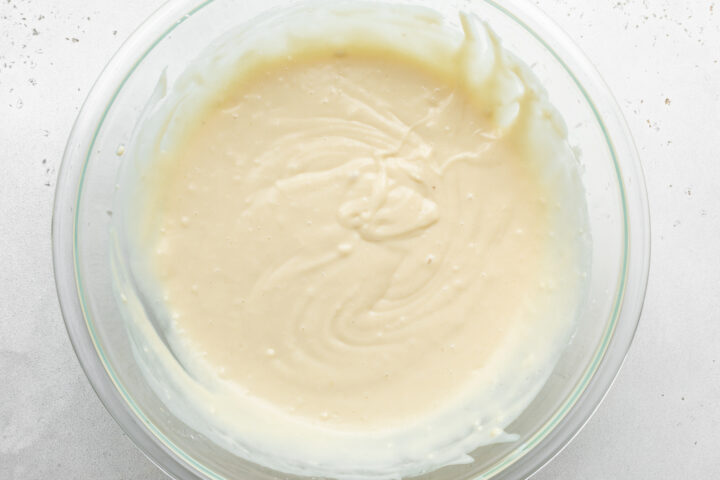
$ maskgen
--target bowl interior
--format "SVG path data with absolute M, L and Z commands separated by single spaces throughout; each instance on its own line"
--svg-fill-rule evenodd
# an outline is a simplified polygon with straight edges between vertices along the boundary
M 118 154 L 132 138 L 134 128 L 164 71 L 170 85 L 193 59 L 216 37 L 263 12 L 296 2 L 273 0 L 235 2 L 218 0 L 205 2 L 183 1 L 164 7 L 129 40 L 104 73 L 82 111 L 67 150 L 63 168 L 71 169 L 58 189 L 58 213 L 69 226 L 55 241 L 73 252 L 71 267 L 77 289 L 78 313 L 70 315 L 66 301 L 63 306 L 71 337 L 87 335 L 88 343 L 73 338 L 80 359 L 104 402 L 133 439 L 165 469 L 178 478 L 263 478 L 292 477 L 255 466 L 226 451 L 177 419 L 150 387 L 135 362 L 132 345 L 113 294 L 109 235 L 114 190 L 123 156 Z M 473 454 L 473 464 L 446 467 L 425 476 L 429 478 L 485 478 L 524 475 L 537 468 L 576 432 L 599 401 L 612 378 L 630 342 L 639 311 L 626 311 L 626 317 L 621 316 L 630 258 L 630 214 L 626 192 L 627 179 L 620 167 L 636 160 L 630 139 L 609 131 L 608 118 L 617 116 L 611 98 L 591 93 L 604 91 L 590 68 L 552 25 L 522 2 L 463 1 L 445 2 L 420 0 L 406 3 L 424 4 L 456 19 L 458 9 L 474 11 L 501 37 L 505 46 L 533 69 L 568 125 L 570 144 L 578 149 L 588 205 L 593 248 L 587 299 L 579 313 L 576 332 L 544 389 L 507 431 L 519 434 L 518 441 L 479 448 Z M 607 379 L 590 398 L 588 390 L 614 341 L 619 344 Z M 587 414 L 570 418 L 569 414 L 585 401 Z M 69 205 L 71 214 L 61 209 Z

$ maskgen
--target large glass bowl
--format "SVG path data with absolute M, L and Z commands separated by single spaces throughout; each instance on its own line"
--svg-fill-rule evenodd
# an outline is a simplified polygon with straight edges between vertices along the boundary
M 131 351 L 130 341 L 113 296 L 109 257 L 109 232 L 113 195 L 122 152 L 163 70 L 170 84 L 215 37 L 267 10 L 298 3 L 290 0 L 177 0 L 160 7 L 124 44 L 99 77 L 78 116 L 67 145 L 58 180 L 53 223 L 53 248 L 57 288 L 68 332 L 84 370 L 105 407 L 139 448 L 166 473 L 178 479 L 217 478 L 294 478 L 249 463 L 224 450 L 174 417 L 142 376 Z M 507 48 L 529 64 L 568 124 L 570 143 L 579 149 L 594 247 L 587 303 L 583 306 L 574 336 L 548 382 L 526 411 L 506 430 L 520 435 L 518 441 L 480 448 L 473 453 L 474 463 L 447 467 L 423 476 L 434 479 L 525 478 L 539 469 L 577 433 L 601 401 L 619 369 L 629 347 L 638 322 L 646 286 L 649 261 L 649 223 L 645 189 L 639 159 L 619 109 L 595 69 L 561 30 L 533 6 L 523 0 L 431 1 L 416 0 L 402 3 L 424 4 L 447 13 L 460 9 L 475 12 L 499 34 Z

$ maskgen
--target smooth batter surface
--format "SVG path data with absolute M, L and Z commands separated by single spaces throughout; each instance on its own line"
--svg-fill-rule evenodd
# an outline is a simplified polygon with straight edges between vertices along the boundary
M 168 317 L 168 338 L 184 368 L 216 387 L 201 403 L 229 425 L 228 411 L 239 419 L 236 434 L 242 444 L 278 450 L 245 456 L 285 471 L 343 476 L 400 476 L 459 461 L 474 447 L 492 440 L 521 411 L 541 385 L 569 334 L 583 274 L 578 206 L 567 202 L 574 168 L 562 127 L 517 65 L 497 48 L 490 82 L 481 89 L 468 80 L 468 57 L 482 52 L 473 41 L 479 27 L 465 21 L 467 39 L 443 66 L 419 62 L 414 56 L 368 43 L 349 43 L 340 48 L 313 48 L 270 59 L 234 75 L 187 123 L 182 135 L 157 150 L 142 180 L 142 212 L 137 236 Z M 445 431 L 423 444 L 415 434 L 431 434 L 438 421 L 472 432 Z M 241 412 L 255 407 L 269 416 L 251 428 Z M 308 445 L 292 448 L 293 431 Z M 454 453 L 432 460 L 442 448 Z M 455 434 L 458 452 L 448 449 Z
M 461 91 L 412 66 L 384 58 L 357 58 L 353 54 L 278 64 L 231 87 L 227 100 L 207 111 L 200 126 L 169 157 L 154 191 L 152 233 L 156 247 L 153 261 L 178 327 L 223 378 L 234 380 L 251 393 L 297 415 L 365 429 L 412 420 L 456 396 L 512 330 L 533 319 L 524 312 L 523 301 L 540 301 L 544 295 L 541 284 L 558 275 L 558 267 L 544 258 L 550 227 L 547 196 L 530 164 L 504 144 L 493 144 L 484 120 Z

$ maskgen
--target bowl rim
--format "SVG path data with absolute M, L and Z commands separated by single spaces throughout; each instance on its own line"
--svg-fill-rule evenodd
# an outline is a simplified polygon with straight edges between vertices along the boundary
M 527 0 L 475 0 L 495 8 L 521 26 L 546 48 L 570 75 L 592 109 L 605 137 L 614 163 L 622 202 L 624 227 L 623 262 L 612 317 L 592 361 L 571 393 L 548 421 L 526 441 L 477 478 L 524 478 L 537 472 L 561 451 L 579 432 L 595 412 L 609 390 L 625 359 L 639 322 L 648 279 L 650 256 L 650 222 L 646 188 L 640 160 L 630 132 L 619 107 L 599 73 L 570 37 L 542 11 Z M 177 448 L 145 417 L 116 377 L 96 339 L 93 325 L 86 308 L 81 278 L 77 270 L 78 249 L 77 242 L 78 206 L 86 170 L 94 144 L 105 117 L 128 78 L 153 48 L 177 27 L 215 0 L 180 0 L 166 2 L 141 24 L 127 39 L 101 72 L 81 108 L 69 136 L 58 173 L 52 221 L 52 248 L 55 283 L 64 322 L 75 353 L 91 385 L 105 408 L 145 456 L 172 478 L 222 478 Z M 600 101 L 604 107 L 602 115 L 595 105 Z M 566 60 L 571 61 L 575 67 L 571 70 Z

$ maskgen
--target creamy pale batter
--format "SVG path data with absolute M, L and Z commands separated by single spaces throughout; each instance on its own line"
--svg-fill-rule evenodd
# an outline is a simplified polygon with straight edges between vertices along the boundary
M 522 411 L 542 385 L 567 340 L 581 293 L 587 242 L 583 234 L 585 208 L 574 159 L 565 139 L 564 126 L 525 67 L 506 53 L 482 24 L 463 16 L 464 40 L 449 41 L 427 35 L 421 39 L 436 52 L 421 54 L 362 23 L 356 14 L 352 20 L 358 31 L 321 44 L 321 28 L 291 44 L 224 71 L 224 81 L 184 90 L 147 122 L 156 138 L 133 188 L 133 252 L 146 266 L 135 270 L 162 324 L 166 343 L 152 342 L 153 331 L 141 328 L 147 375 L 162 383 L 171 377 L 187 403 L 175 407 L 190 423 L 249 460 L 287 472 L 342 477 L 397 477 L 469 460 L 466 454 L 481 444 L 513 439 L 502 430 Z M 386 30 L 401 18 L 407 35 L 414 18 L 418 28 L 441 28 L 426 12 L 398 9 L 386 13 Z M 149 360 L 147 344 L 159 351 L 169 345 L 174 354 L 159 362 Z M 194 91 L 192 108 L 177 107 Z M 182 368 L 164 366 L 177 359 Z

